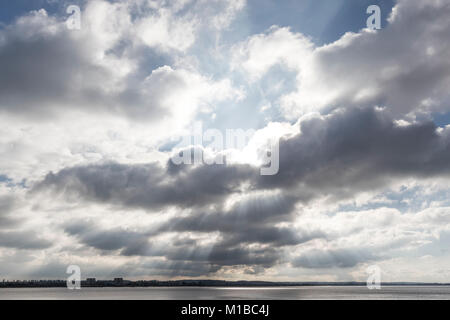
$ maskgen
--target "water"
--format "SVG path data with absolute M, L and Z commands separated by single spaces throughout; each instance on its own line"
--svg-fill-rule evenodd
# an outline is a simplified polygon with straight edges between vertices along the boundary
M 347 286 L 325 286 L 309 287 L 272 287 L 250 288 L 239 287 L 235 288 L 203 287 L 161 287 L 139 288 L 83 288 L 79 290 L 70 290 L 63 288 L 14 288 L 0 289 L 0 300 L 27 300 L 31 299 L 50 300 L 97 300 L 101 299 L 114 300 L 233 300 L 263 300 L 267 299 L 274 300 L 299 300 L 318 299 L 322 300 L 333 299 L 360 300 L 410 299 L 414 300 L 431 299 L 443 299 L 450 300 L 450 286 L 386 286 L 379 290 L 369 290 L 365 287 Z

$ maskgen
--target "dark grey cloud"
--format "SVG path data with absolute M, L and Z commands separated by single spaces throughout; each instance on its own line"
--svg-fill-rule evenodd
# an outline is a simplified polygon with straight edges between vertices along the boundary
M 121 256 L 164 257 L 172 267 L 171 273 L 176 274 L 178 269 L 189 270 L 191 265 L 197 268 L 196 274 L 201 275 L 198 270 L 203 270 L 203 275 L 216 272 L 227 266 L 259 266 L 263 269 L 274 265 L 281 257 L 281 252 L 273 248 L 263 247 L 257 249 L 245 247 L 245 242 L 232 244 L 228 242 L 220 240 L 211 245 L 201 245 L 195 240 L 191 239 L 187 241 L 180 240 L 173 243 L 167 243 L 163 240 L 155 240 L 155 232 L 145 232 L 129 231 L 117 228 L 106 230 L 90 222 L 76 222 L 65 225 L 65 233 L 75 237 L 82 244 L 99 250 L 105 254 L 114 254 L 118 250 Z
M 30 18 L 28 29 L 24 19 L 21 23 L 21 26 L 13 25 L 2 30 L 1 35 L 3 40 L 0 45 L 0 68 L 2 72 L 0 76 L 0 109 L 15 113 L 38 117 L 53 112 L 57 112 L 57 108 L 68 103 L 81 106 L 90 100 L 92 105 L 96 101 L 103 99 L 101 83 L 111 75 L 107 69 L 92 64 L 93 56 L 89 55 L 85 47 L 68 30 L 56 25 L 54 21 L 48 20 L 46 25 L 46 18 L 36 13 L 34 18 Z M 59 31 L 52 33 L 47 30 L 48 24 L 53 24 Z M 40 17 L 43 21 L 37 25 L 35 20 Z
M 17 249 L 32 249 L 30 250 L 44 249 L 48 248 L 52 246 L 51 242 L 38 236 L 35 232 L 31 231 L 0 231 L 0 247 L 12 248 Z
M 16 208 L 20 207 L 19 201 L 16 197 L 8 195 L 0 196 L 0 247 L 7 248 L 36 250 L 50 248 L 53 244 L 33 230 L 25 230 L 20 228 L 23 221 L 17 217 L 14 216 L 14 212 Z
M 253 266 L 257 270 L 263 270 L 274 265 L 281 257 L 283 247 L 297 245 L 318 238 L 323 238 L 324 234 L 320 231 L 298 230 L 275 226 L 281 222 L 289 222 L 294 219 L 293 210 L 295 203 L 295 199 L 278 195 L 272 196 L 261 196 L 239 202 L 226 211 L 220 204 L 214 209 L 195 210 L 187 216 L 174 218 L 148 231 L 133 232 L 121 229 L 102 230 L 92 222 L 83 222 L 71 223 L 65 226 L 65 231 L 76 238 L 84 245 L 95 248 L 103 252 L 119 250 L 121 255 L 130 256 L 163 257 L 172 262 L 181 261 L 185 263 L 201 263 L 209 266 L 208 273 L 213 268 L 217 271 L 226 266 Z M 205 233 L 205 234 L 217 232 L 221 236 L 211 245 L 202 245 L 195 240 L 190 238 L 182 237 L 173 243 L 162 243 L 154 238 L 165 233 L 182 235 L 190 232 Z
M 273 196 L 261 196 L 239 202 L 231 208 L 227 210 L 220 209 L 203 212 L 195 212 L 188 216 L 173 218 L 160 227 L 158 231 L 185 232 L 190 232 L 190 231 L 203 233 L 220 232 L 223 237 L 221 244 L 231 247 L 243 244 L 267 244 L 280 247 L 291 245 L 295 245 L 306 242 L 315 238 L 320 238 L 325 236 L 320 231 L 298 230 L 293 230 L 287 227 L 277 227 L 276 225 L 281 222 L 291 222 L 295 217 L 293 213 L 296 199 L 292 197 L 286 197 L 279 195 Z
M 249 228 L 269 224 L 274 224 L 279 221 L 289 219 L 295 203 L 293 199 L 279 195 L 265 197 L 261 196 L 246 200 L 238 203 L 228 210 L 221 209 L 196 213 L 186 217 L 177 217 L 162 226 L 161 230 L 180 231 L 191 230 L 189 231 L 207 232 L 216 231 L 235 232 L 239 229 L 244 231 Z
M 280 172 L 275 176 L 261 176 L 258 180 L 257 188 L 298 188 L 309 196 L 325 195 L 352 196 L 359 191 L 370 190 L 383 186 L 394 178 L 405 177 L 427 178 L 450 173 L 450 142 L 448 130 L 438 134 L 436 125 L 431 122 L 414 123 L 408 126 L 399 126 L 389 117 L 389 113 L 372 109 L 351 109 L 337 112 L 324 118 L 315 118 L 301 122 L 301 133 L 295 137 L 280 142 Z
M 68 224 L 65 230 L 68 234 L 79 237 L 81 242 L 89 246 L 102 250 L 109 251 L 122 249 L 126 247 L 133 247 L 144 244 L 146 240 L 145 235 L 137 232 L 133 232 L 121 229 L 103 230 L 99 230 L 94 224 L 88 223 L 77 223 L 73 224 Z
M 126 274 L 135 274 L 146 275 L 150 274 L 153 276 L 178 277 L 203 277 L 208 275 L 212 275 L 218 271 L 221 268 L 216 266 L 201 262 L 183 261 L 172 261 L 164 259 L 165 260 L 160 260 L 154 261 L 147 263 L 143 263 L 137 266 L 135 264 L 131 265 L 125 267 L 126 271 Z
M 18 223 L 17 219 L 13 219 L 12 212 L 14 208 L 16 201 L 14 197 L 10 196 L 0 196 L 0 229 L 6 228 L 14 226 Z
M 238 192 L 241 184 L 257 173 L 256 169 L 246 165 L 234 166 L 217 165 L 194 167 L 184 171 L 172 178 L 166 169 L 157 164 L 135 165 L 126 165 L 114 163 L 68 168 L 55 174 L 49 173 L 44 180 L 36 185 L 34 192 L 41 191 L 49 188 L 53 191 L 94 201 L 115 203 L 115 204 L 133 207 L 141 207 L 156 210 L 165 206 L 185 206 L 190 207 L 201 206 L 206 204 L 220 202 L 230 194 Z

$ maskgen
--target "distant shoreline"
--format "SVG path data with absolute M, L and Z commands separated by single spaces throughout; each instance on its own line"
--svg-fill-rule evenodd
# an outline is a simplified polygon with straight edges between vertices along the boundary
M 255 281 L 233 281 L 211 280 L 182 280 L 168 281 L 146 280 L 140 280 L 134 281 L 117 278 L 114 280 L 97 280 L 93 279 L 81 281 L 81 287 L 88 288 L 100 288 L 117 287 L 121 288 L 156 287 L 245 287 L 249 288 L 268 287 L 305 287 L 309 286 L 313 287 L 318 286 L 366 286 L 366 282 L 277 282 Z M 8 281 L 0 282 L 0 289 L 5 288 L 66 288 L 68 283 L 64 280 L 16 280 L 14 281 Z M 381 284 L 384 286 L 450 286 L 450 283 L 427 283 L 405 282 L 387 282 Z

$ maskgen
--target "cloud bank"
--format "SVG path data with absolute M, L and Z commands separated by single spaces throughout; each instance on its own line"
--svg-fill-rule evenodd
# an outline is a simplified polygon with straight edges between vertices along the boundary
M 445 281 L 449 276 L 450 209 L 448 182 L 450 171 L 450 127 L 440 125 L 448 112 L 450 4 L 446 1 L 397 0 L 384 29 L 351 31 L 335 41 L 318 47 L 312 38 L 285 26 L 275 26 L 254 35 L 242 32 L 248 8 L 245 1 L 130 1 L 114 2 L 90 0 L 82 5 L 82 30 L 68 30 L 63 16 L 42 10 L 25 13 L 0 29 L 0 206 L 0 271 L 10 278 L 61 277 L 67 265 L 80 264 L 84 274 L 100 277 L 161 278 L 199 277 L 305 281 L 365 280 L 367 265 L 380 265 L 385 281 Z M 194 121 L 201 121 L 205 127 L 222 127 L 247 120 L 257 130 L 243 150 L 225 150 L 230 157 L 225 164 L 174 165 L 171 159 L 177 150 L 173 147 Z M 260 176 L 258 147 L 272 137 L 280 137 L 280 171 L 274 176 Z M 215 154 L 207 146 L 187 146 Z

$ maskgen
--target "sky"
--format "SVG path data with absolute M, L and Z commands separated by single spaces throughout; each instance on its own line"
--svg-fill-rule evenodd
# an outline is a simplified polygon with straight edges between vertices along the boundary
M 36 1 L 15 0 L 0 3 L 0 279 L 65 279 L 67 266 L 79 265 L 83 277 L 142 279 L 203 279 L 293 281 L 366 281 L 370 267 L 379 266 L 383 281 L 450 282 L 450 59 L 450 1 L 301 0 L 123 0 Z M 231 129 L 251 132 L 241 147 L 227 144 L 217 149 L 206 142 L 179 143 L 197 127 L 225 137 Z M 182 153 L 194 150 L 211 159 L 226 156 L 225 163 L 176 164 L 173 160 Z M 277 140 L 279 163 L 276 174 L 261 175 L 268 149 Z M 367 7 L 375 4 L 381 8 L 381 30 L 367 29 Z M 79 28 L 71 24 L 76 17 L 65 10 L 72 5 L 80 7 Z

